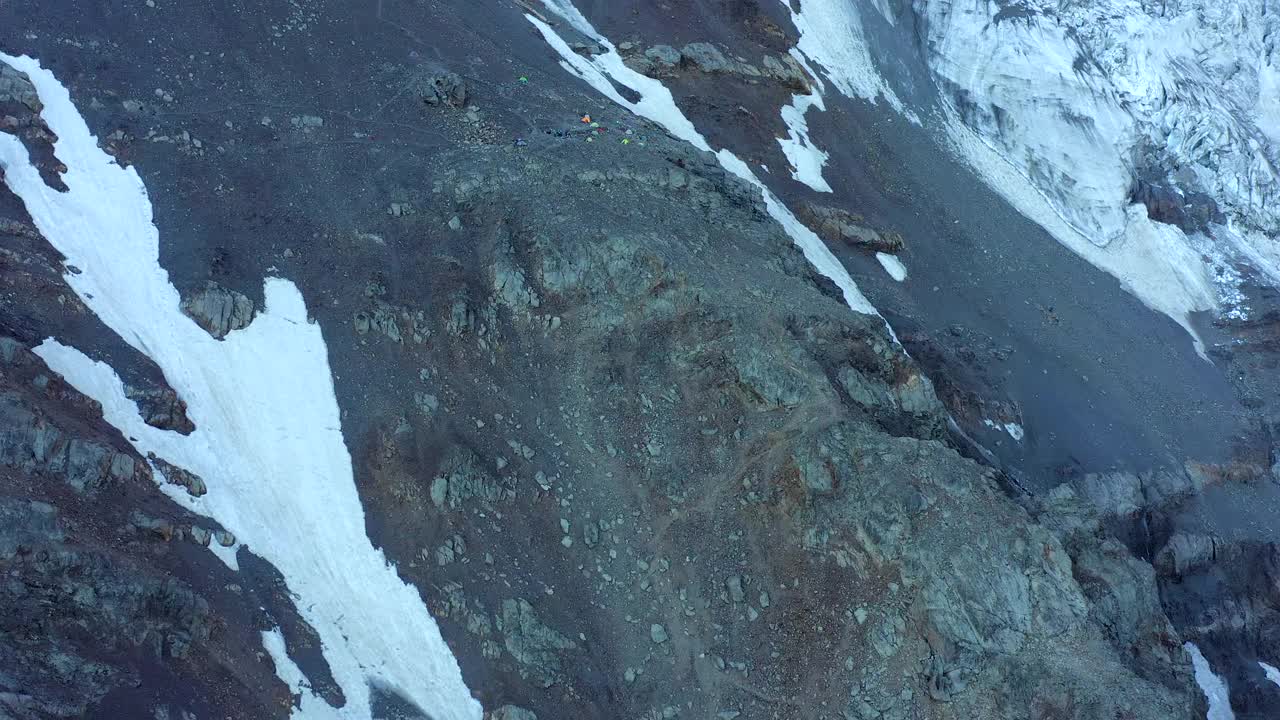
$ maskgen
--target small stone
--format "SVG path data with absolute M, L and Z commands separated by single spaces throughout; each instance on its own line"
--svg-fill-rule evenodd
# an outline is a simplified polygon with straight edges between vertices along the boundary
M 663 625 L 655 623 L 651 625 L 650 632 L 650 636 L 653 643 L 658 644 L 662 644 L 668 640 L 668 635 Z
M 680 52 L 674 48 L 668 45 L 655 45 L 644 52 L 645 57 L 657 64 L 668 68 L 679 64 L 682 60 L 682 56 Z
M 490 720 L 538 720 L 535 713 L 527 709 L 512 705 L 503 705 L 486 717 Z
M 572 546 L 574 541 L 571 536 L 566 535 L 562 537 L 561 543 L 564 547 L 568 548 Z
M 624 678 L 627 683 L 633 683 L 636 677 L 635 671 L 631 668 L 627 668 L 624 673 Z
M 224 547 L 229 547 L 235 544 L 235 536 L 230 532 L 223 529 L 218 529 L 213 535 L 218 544 Z
M 446 499 L 448 484 L 447 478 L 443 477 L 437 477 L 432 482 L 430 486 L 430 497 L 433 504 L 438 508 L 443 507 Z
M 770 605 L 770 595 L 766 592 L 762 592 L 759 596 L 759 603 L 762 608 L 768 608 Z
M 462 223 L 459 217 L 455 215 L 448 222 L 448 226 L 451 230 L 456 231 L 460 230 L 462 227 Z
M 745 595 L 741 576 L 735 575 L 726 579 L 726 584 L 731 600 L 735 603 L 739 603 L 744 601 Z

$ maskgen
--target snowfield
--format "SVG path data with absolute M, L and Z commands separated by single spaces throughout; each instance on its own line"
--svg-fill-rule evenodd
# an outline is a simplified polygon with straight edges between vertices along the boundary
M 347 702 L 337 709 L 310 691 L 306 677 L 289 658 L 280 632 L 264 633 L 264 647 L 274 659 L 279 676 L 299 695 L 294 718 L 368 719 L 371 715 L 371 685 L 393 691 L 439 720 L 479 720 L 482 711 L 463 682 L 459 669 L 416 589 L 404 582 L 366 535 L 364 514 L 354 482 L 350 456 L 344 443 L 325 343 L 297 287 L 287 279 L 269 278 L 264 285 L 265 309 L 249 326 L 217 341 L 180 312 L 179 295 L 158 261 L 159 238 L 146 188 L 134 168 L 124 169 L 100 149 L 64 87 L 34 59 L 0 54 L 0 60 L 29 75 L 45 107 L 41 115 L 57 136 L 56 155 L 69 168 L 62 178 L 69 189 L 65 194 L 46 187 L 17 137 L 0 132 L 0 163 L 7 185 L 23 202 L 42 235 L 79 270 L 64 277 L 86 306 L 127 343 L 154 362 L 187 405 L 196 429 L 189 437 L 145 425 L 113 369 L 50 337 L 35 352 L 80 391 L 102 403 L 103 414 L 145 458 L 149 452 L 204 477 L 208 494 L 194 499 L 156 474 L 160 489 L 191 511 L 214 519 L 237 537 L 242 551 L 257 554 L 280 570 L 301 617 L 314 628 L 323 644 L 323 655 Z

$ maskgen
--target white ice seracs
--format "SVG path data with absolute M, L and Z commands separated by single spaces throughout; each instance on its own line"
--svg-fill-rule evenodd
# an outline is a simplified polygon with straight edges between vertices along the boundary
M 1018 3 L 992 3 L 979 0 L 914 0 L 914 10 L 925 30 L 926 59 L 947 108 L 948 122 L 972 131 L 977 144 L 950 127 L 951 140 L 975 166 L 990 165 L 990 158 L 974 159 L 975 154 L 994 155 L 1011 167 L 1018 180 L 1012 184 L 998 177 L 991 183 L 1003 194 L 1040 195 L 1038 214 L 1028 214 L 1068 246 L 1117 277 L 1144 302 L 1186 324 L 1186 312 L 1234 307 L 1231 289 L 1218 295 L 1197 247 L 1208 242 L 1228 259 L 1245 260 L 1273 282 L 1280 283 L 1280 253 L 1274 239 L 1280 231 L 1280 186 L 1275 167 L 1280 136 L 1279 7 L 1265 0 L 1168 0 L 1156 3 L 1133 0 L 1023 0 Z M 1137 175 L 1158 180 L 1185 193 L 1202 192 L 1216 200 L 1229 225 L 1208 227 L 1209 237 L 1186 237 L 1180 230 L 1146 221 L 1128 200 Z M 1029 199 L 1012 199 L 1025 213 Z M 1170 257 L 1148 267 L 1149 258 Z M 1108 251 L 1089 251 L 1084 242 Z
M 161 481 L 160 489 L 194 512 L 214 519 L 235 535 L 244 548 L 279 569 L 300 615 L 319 635 L 324 657 L 347 702 L 337 709 L 312 692 L 303 674 L 288 658 L 279 632 L 263 634 L 281 677 L 301 696 L 293 717 L 362 720 L 371 717 L 371 685 L 396 693 L 439 720 L 479 720 L 482 710 L 466 688 L 457 664 L 416 589 L 405 583 L 365 533 L 365 519 L 344 440 L 324 340 L 294 283 L 271 277 L 264 284 L 265 309 L 249 326 L 216 340 L 181 313 L 178 294 L 158 260 L 158 237 L 146 188 L 133 168 L 124 169 L 100 149 L 64 87 L 34 59 L 0 54 L 0 60 L 29 75 L 44 105 L 42 116 L 56 136 L 55 153 L 65 166 L 66 193 L 46 187 L 17 137 L 0 132 L 0 163 L 7 186 L 21 199 L 41 234 L 79 270 L 64 278 L 88 308 L 127 343 L 154 362 L 186 404 L 196 430 L 187 436 L 145 425 L 114 369 L 50 338 L 35 350 L 52 369 L 102 405 L 103 414 L 145 457 L 149 452 L 204 477 L 209 490 L 197 499 Z

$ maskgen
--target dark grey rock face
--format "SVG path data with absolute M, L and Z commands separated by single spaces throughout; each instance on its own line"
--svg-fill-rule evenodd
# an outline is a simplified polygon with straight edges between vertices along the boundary
M 365 301 L 364 316 L 384 306 L 397 331 L 361 335 L 421 374 L 436 404 L 424 414 L 410 402 L 390 407 L 367 442 L 368 511 L 384 525 L 374 535 L 394 557 L 419 557 L 405 573 L 419 582 L 456 646 L 465 673 L 491 678 L 492 704 L 511 703 L 538 713 L 593 717 L 614 714 L 773 717 L 824 706 L 855 718 L 964 717 L 1193 717 L 1198 699 L 1178 637 L 1161 611 L 1152 570 L 1094 528 L 1074 535 L 1037 522 L 1004 495 L 997 476 L 946 446 L 946 414 L 931 385 L 890 337 L 881 319 L 849 312 L 759 208 L 759 198 L 704 157 L 672 145 L 664 153 L 600 162 L 585 171 L 545 156 L 516 158 L 498 150 L 446 158 L 431 197 L 413 203 L 429 216 L 449 218 L 463 208 L 461 236 L 438 249 L 453 275 L 425 297 L 405 282 Z M 734 238 L 731 256 L 714 250 L 725 238 Z
M 1024 508 L 1006 496 L 1007 479 L 955 451 L 936 388 L 877 317 L 853 314 L 769 217 L 760 193 L 707 157 L 599 99 L 565 73 L 514 7 L 456 3 L 438 16 L 402 17 L 332 4 L 316 22 L 333 36 L 281 33 L 264 58 L 191 67 L 227 110 L 206 123 L 207 108 L 146 109 L 157 83 L 147 74 L 85 77 L 75 96 L 111 91 L 129 102 L 95 117 L 120 158 L 137 164 L 156 203 L 165 261 L 195 322 L 217 338 L 251 324 L 262 276 L 279 273 L 297 282 L 325 336 L 370 537 L 423 596 L 491 719 L 636 718 L 1193 718 L 1201 708 L 1179 637 L 1161 610 L 1156 572 L 1106 535 L 1110 528 L 1074 486 Z M 29 254 L 32 270 L 0 276 L 33 299 L 2 321 L 21 341 L 0 342 L 7 364 L 0 376 L 0 578 L 0 641 L 0 697 L 18 717 L 285 717 L 291 701 L 261 649 L 260 631 L 281 625 L 309 681 L 334 703 L 342 701 L 282 582 L 241 550 L 242 570 L 234 574 L 207 550 L 236 544 L 228 530 L 182 511 L 155 487 L 160 475 L 195 497 L 217 490 L 218 477 L 198 477 L 160 457 L 140 458 L 102 421 L 100 410 L 42 367 L 27 348 L 49 333 L 89 339 L 104 334 L 76 306 L 55 259 Z M 781 47 L 756 66 L 719 46 L 687 38 L 623 50 L 629 62 L 707 82 L 731 80 L 787 98 L 809 81 Z M 153 378 L 130 391 L 151 425 L 178 432 L 197 431 L 178 396 Z M 813 209 L 811 221 L 832 241 L 894 251 L 902 242 L 835 209 Z M 154 14 L 164 48 L 224 48 L 227 38 L 203 39 L 189 19 Z M 1153 490 L 1181 496 L 1176 477 L 1140 487 L 1094 486 L 1099 497 L 1131 499 L 1135 514 Z M 391 47 L 349 51 L 353 26 Z M 267 116 L 286 99 L 292 118 Z
M 132 717 L 162 713 L 177 717 L 216 715 L 241 718 L 280 717 L 288 695 L 274 678 L 273 668 L 252 650 L 263 622 L 255 597 L 236 583 L 244 583 L 200 547 L 210 541 L 207 524 L 173 507 L 158 494 L 147 462 L 122 446 L 122 439 L 103 424 L 97 405 L 72 390 L 23 347 L 5 337 L 0 346 L 0 576 L 0 717 L 26 718 Z M 189 491 L 203 490 L 199 479 L 157 459 L 157 465 L 186 482 Z

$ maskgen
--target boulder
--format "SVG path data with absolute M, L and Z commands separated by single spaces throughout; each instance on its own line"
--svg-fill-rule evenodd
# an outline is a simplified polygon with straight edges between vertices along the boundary
M 15 102 L 24 106 L 32 112 L 37 113 L 42 112 L 43 106 L 33 85 L 25 74 L 11 67 L 7 63 L 0 62 L 0 103 Z
M 1216 556 L 1217 542 L 1212 536 L 1200 533 L 1176 531 L 1156 554 L 1155 566 L 1164 575 L 1179 576 L 1213 562 Z
M 685 64 L 693 67 L 704 73 L 725 73 L 734 72 L 735 64 L 725 56 L 720 50 L 710 43 L 702 42 L 696 42 L 685 45 L 681 52 Z
M 468 99 L 468 88 L 466 83 L 458 74 L 451 72 L 444 72 L 427 78 L 421 91 L 421 97 L 426 105 L 437 106 L 443 105 L 458 108 L 465 107 Z
M 861 216 L 842 209 L 807 202 L 800 205 L 796 213 L 799 220 L 826 241 L 834 243 L 841 243 L 878 252 L 895 253 L 903 250 L 904 244 L 902 236 L 895 232 L 881 232 L 865 224 Z
M 252 301 L 241 293 L 224 287 L 212 281 L 208 281 L 203 288 L 184 298 L 181 306 L 184 313 L 190 317 L 202 328 L 215 338 L 222 339 L 230 332 L 247 326 L 253 319 L 255 311 Z

